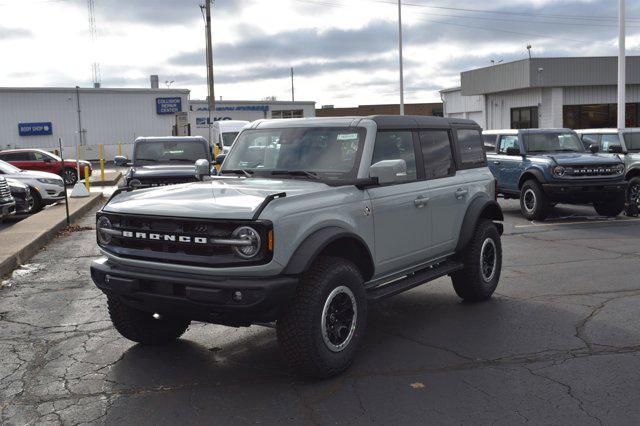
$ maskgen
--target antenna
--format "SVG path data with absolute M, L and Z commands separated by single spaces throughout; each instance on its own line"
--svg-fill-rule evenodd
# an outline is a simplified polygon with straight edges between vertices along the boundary
M 89 31 L 91 40 L 93 47 L 93 55 L 94 61 L 92 64 L 92 74 L 93 84 L 95 88 L 99 88 L 101 83 L 100 65 L 97 59 L 96 49 L 97 47 L 97 30 L 96 26 L 94 4 L 94 0 L 87 0 L 88 15 Z

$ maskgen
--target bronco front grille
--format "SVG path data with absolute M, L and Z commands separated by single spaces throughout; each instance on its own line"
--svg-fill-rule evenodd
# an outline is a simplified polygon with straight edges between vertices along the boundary
M 566 175 L 572 177 L 607 177 L 620 175 L 620 173 L 616 170 L 615 165 L 575 165 L 573 166 L 566 166 Z
M 230 239 L 234 230 L 241 226 L 249 225 L 259 232 L 263 242 L 268 240 L 267 234 L 272 228 L 270 223 L 265 221 L 250 222 L 246 221 L 216 220 L 137 216 L 138 215 L 118 215 L 99 212 L 98 217 L 107 216 L 111 222 L 113 230 L 133 233 L 134 239 L 113 235 L 111 243 L 102 248 L 119 256 L 134 259 L 166 262 L 197 266 L 230 266 L 239 264 L 246 265 L 264 264 L 271 260 L 272 253 L 263 246 L 259 254 L 248 261 L 238 257 L 230 246 L 196 242 L 214 239 Z M 162 236 L 158 239 L 151 240 L 151 234 L 155 238 Z M 139 234 L 145 238 L 134 238 Z

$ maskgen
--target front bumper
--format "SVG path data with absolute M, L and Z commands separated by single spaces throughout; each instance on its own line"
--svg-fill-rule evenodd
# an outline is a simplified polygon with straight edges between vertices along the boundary
M 547 183 L 542 185 L 543 190 L 547 196 L 551 201 L 563 203 L 591 203 L 599 201 L 608 201 L 626 193 L 628 182 L 606 183 L 566 182 L 568 183 Z
M 3 217 L 11 216 L 16 214 L 16 205 L 14 201 L 12 201 L 12 202 L 0 204 L 0 218 L 5 218 Z
M 255 278 L 218 277 L 129 267 L 117 264 L 104 257 L 93 262 L 90 268 L 92 278 L 97 287 L 109 296 L 116 297 L 129 306 L 140 310 L 205 322 L 236 326 L 246 326 L 257 323 L 271 322 L 277 320 L 282 308 L 292 296 L 299 282 L 297 276 L 278 276 Z

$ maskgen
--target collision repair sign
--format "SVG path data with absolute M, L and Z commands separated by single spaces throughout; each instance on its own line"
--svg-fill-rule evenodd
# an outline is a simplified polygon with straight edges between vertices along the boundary
M 157 114 L 174 114 L 182 111 L 182 102 L 181 98 L 178 97 L 174 98 L 156 98 L 156 106 Z
M 48 135 L 52 135 L 52 122 L 39 122 L 37 123 L 19 123 L 19 136 L 31 136 Z

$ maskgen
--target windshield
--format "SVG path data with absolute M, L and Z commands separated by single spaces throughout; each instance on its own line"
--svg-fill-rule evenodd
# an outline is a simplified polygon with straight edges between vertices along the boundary
M 288 171 L 291 176 L 335 180 L 355 180 L 366 133 L 364 128 L 333 128 L 313 127 L 309 128 L 271 129 L 267 130 L 246 130 L 238 137 L 233 149 L 224 163 L 222 173 L 238 170 L 248 171 L 253 174 L 280 175 L 286 176 Z
M 209 159 L 205 143 L 194 141 L 144 141 L 135 144 L 134 161 L 135 164 L 155 163 L 194 163 L 199 159 Z
M 572 133 L 539 133 L 535 134 L 523 134 L 523 140 L 526 153 L 549 152 L 584 152 L 584 148 L 578 136 Z
M 626 147 L 628 151 L 640 151 L 640 132 L 629 132 L 624 134 L 624 138 Z
M 222 133 L 223 146 L 227 147 L 231 147 L 236 137 L 238 136 L 239 132 L 224 132 L 226 133 Z
M 0 171 L 4 174 L 13 174 L 20 173 L 21 171 L 22 170 L 12 165 L 1 160 L 0 161 Z

